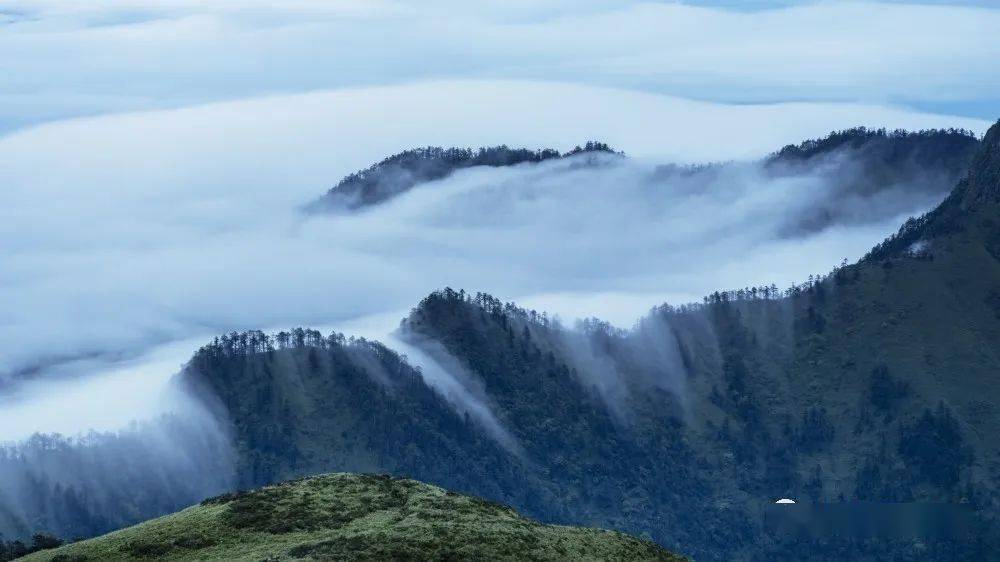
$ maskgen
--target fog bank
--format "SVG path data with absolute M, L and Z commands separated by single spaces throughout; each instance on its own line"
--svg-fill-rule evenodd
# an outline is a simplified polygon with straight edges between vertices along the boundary
M 0 275 L 1 337 L 18 343 L 0 353 L 0 379 L 48 368 L 38 379 L 110 371 L 83 392 L 71 384 L 3 390 L 24 393 L 1 414 L 9 417 L 5 438 L 20 438 L 34 429 L 68 433 L 108 428 L 162 412 L 152 397 L 197 345 L 189 341 L 162 365 L 155 359 L 134 377 L 112 374 L 139 366 L 132 361 L 156 346 L 220 332 L 275 326 L 323 326 L 410 307 L 432 290 L 448 286 L 488 292 L 566 317 L 602 316 L 626 327 L 653 304 L 691 301 L 717 288 L 773 283 L 784 286 L 859 255 L 898 226 L 905 215 L 922 212 L 935 201 L 897 194 L 873 215 L 849 215 L 818 230 L 796 230 L 793 218 L 816 206 L 840 205 L 824 175 L 798 174 L 773 180 L 752 164 L 727 167 L 724 173 L 705 176 L 661 173 L 659 164 L 755 156 L 847 124 L 898 127 L 964 126 L 980 131 L 983 123 L 873 106 L 840 104 L 722 105 L 626 91 L 549 83 L 480 81 L 435 83 L 317 93 L 62 122 L 0 138 L 0 168 L 5 169 L 5 204 L 0 210 L 4 268 Z M 344 175 L 403 148 L 431 144 L 548 146 L 565 150 L 590 138 L 605 140 L 633 157 L 593 166 L 570 160 L 504 169 L 472 169 L 418 189 L 374 209 L 345 217 L 305 216 L 299 210 Z M 125 358 L 125 364 L 101 365 L 108 358 Z

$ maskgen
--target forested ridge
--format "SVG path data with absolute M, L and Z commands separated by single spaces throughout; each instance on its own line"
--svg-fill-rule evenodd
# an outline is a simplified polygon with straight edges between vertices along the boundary
M 306 207 L 311 211 L 328 211 L 342 208 L 355 209 L 381 203 L 422 183 L 443 179 L 458 170 L 479 166 L 498 167 L 566 158 L 586 153 L 618 154 L 607 144 L 596 141 L 589 141 L 582 146 L 577 146 L 565 153 L 549 148 L 535 150 L 524 148 L 513 148 L 503 145 L 475 149 L 461 148 L 424 147 L 406 150 L 388 157 L 366 169 L 348 175 L 322 197 Z
M 948 162 L 947 167 L 964 167 L 972 157 L 977 144 L 975 135 L 970 131 L 959 129 L 934 129 L 917 131 L 877 129 L 855 127 L 832 132 L 825 137 L 788 145 L 770 155 L 766 160 L 770 164 L 781 162 L 805 162 L 818 157 L 823 157 L 844 149 L 865 149 L 876 153 L 887 169 L 913 160 L 927 163 L 934 162 Z
M 871 198 L 883 193 L 902 191 L 912 194 L 946 194 L 966 170 L 979 142 L 971 132 L 953 129 L 937 129 L 914 131 L 856 128 L 832 132 L 826 137 L 783 147 L 760 162 L 766 177 L 775 178 L 805 174 L 823 177 L 840 197 Z M 589 141 L 564 153 L 550 148 L 534 150 L 503 145 L 476 149 L 431 147 L 409 149 L 388 157 L 370 167 L 347 175 L 324 195 L 306 206 L 306 211 L 319 212 L 362 209 L 385 202 L 422 184 L 446 178 L 458 170 L 477 167 L 502 167 L 523 164 L 532 164 L 587 155 L 589 164 L 597 162 L 595 155 L 625 155 L 600 141 Z M 662 179 L 677 173 L 712 176 L 739 163 L 723 163 L 697 166 L 662 165 L 653 177 Z M 815 208 L 810 216 L 798 218 L 800 223 L 814 229 L 827 225 L 845 210 L 834 208 Z

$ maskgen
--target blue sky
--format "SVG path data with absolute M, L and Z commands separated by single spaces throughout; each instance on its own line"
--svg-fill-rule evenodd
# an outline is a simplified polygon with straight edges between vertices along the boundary
M 497 79 L 544 80 L 618 88 L 724 103 L 831 102 L 887 104 L 938 113 L 994 119 L 1000 116 L 1000 10 L 995 2 L 980 0 L 940 2 L 819 2 L 699 0 L 684 3 L 589 0 L 457 2 L 453 0 L 417 2 L 386 0 L 291 1 L 245 0 L 241 2 L 128 0 L 85 2 L 62 0 L 7 1 L 0 36 L 0 133 L 65 117 L 184 106 L 267 95 L 445 79 Z

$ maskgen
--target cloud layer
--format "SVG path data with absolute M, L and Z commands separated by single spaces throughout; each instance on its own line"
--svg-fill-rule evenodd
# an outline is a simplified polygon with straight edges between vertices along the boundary
M 42 378 L 59 378 L 59 369 L 45 366 L 76 358 L 95 360 L 88 373 L 111 369 L 159 344 L 238 329 L 337 324 L 353 318 L 406 309 L 432 290 L 448 285 L 489 292 L 570 317 L 600 315 L 626 326 L 653 303 L 688 301 L 714 289 L 768 282 L 784 285 L 859 255 L 895 228 L 903 215 L 924 210 L 932 200 L 903 201 L 890 215 L 801 237 L 786 236 L 787 219 L 829 196 L 822 181 L 805 176 L 765 182 L 752 165 L 741 167 L 707 187 L 650 179 L 654 163 L 752 157 L 791 142 L 854 124 L 913 128 L 960 126 L 982 131 L 986 123 L 865 105 L 811 104 L 733 106 L 607 89 L 546 83 L 473 81 L 338 91 L 67 121 L 0 138 L 0 169 L 5 169 L 4 205 L 0 210 L 2 253 L 0 338 L 17 343 L 0 353 L 0 371 L 7 375 L 41 367 Z M 306 218 L 297 210 L 346 174 L 403 148 L 431 144 L 472 146 L 503 143 L 566 149 L 591 137 L 608 141 L 638 158 L 582 168 L 569 161 L 502 170 L 468 170 L 356 216 Z M 162 381 L 180 365 L 173 359 L 152 373 L 136 369 L 147 381 Z M 59 401 L 31 403 L 40 423 L 50 421 Z M 111 425 L 80 413 L 79 424 Z M 73 428 L 51 423 L 43 430 L 68 432 Z M 122 412 L 143 410 L 141 400 Z M 122 390 L 123 402 L 137 399 Z
M 334 2 L 257 0 L 245 2 L 125 0 L 94 2 L 14 0 L 0 14 L 0 66 L 6 78 L 0 88 L 0 131 L 67 116 L 179 106 L 268 94 L 440 79 L 545 79 L 627 88 L 725 102 L 814 100 L 942 105 L 946 108 L 997 102 L 1000 88 L 1000 10 L 980 6 L 857 2 L 770 2 L 770 9 L 744 10 L 746 3 L 718 2 L 695 5 L 665 2 L 462 2 L 442 0 L 427 2 L 342 0 Z

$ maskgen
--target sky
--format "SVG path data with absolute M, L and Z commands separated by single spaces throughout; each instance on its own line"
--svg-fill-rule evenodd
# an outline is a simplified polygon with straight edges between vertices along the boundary
M 994 119 L 1000 114 L 1000 33 L 1000 8 L 990 1 L 931 2 L 755 1 L 650 2 L 590 0 L 456 2 L 451 0 L 413 2 L 386 0 L 281 1 L 269 0 L 112 0 L 99 2 L 72 0 L 7 0 L 0 7 L 0 132 L 66 117 L 183 106 L 275 94 L 448 79 L 546 80 L 626 89 L 730 104 L 817 101 L 896 105 L 939 113 Z
M 863 253 L 933 201 L 907 201 L 877 219 L 792 237 L 782 234 L 787 218 L 831 197 L 827 184 L 810 176 L 777 183 L 763 180 L 751 164 L 698 197 L 679 184 L 649 182 L 650 170 L 658 164 L 756 160 L 781 146 L 854 125 L 913 129 L 956 126 L 981 134 L 1000 113 L 1000 11 L 983 2 L 694 2 L 526 1 L 451 2 L 335 1 L 13 1 L 0 4 L 0 298 L 0 339 L 18 344 L 0 348 L 0 400 L 0 441 L 22 438 L 32 431 L 109 430 L 135 417 L 169 410 L 166 382 L 200 343 L 223 331 L 309 325 L 388 328 L 428 292 L 446 286 L 486 292 L 568 318 L 599 316 L 626 327 L 654 304 L 688 302 L 716 289 L 775 282 L 781 287 Z M 557 164 L 501 170 L 473 170 L 354 217 L 305 217 L 300 209 L 347 174 L 410 146 L 512 145 L 566 150 L 594 138 L 629 153 L 629 163 L 588 171 Z

